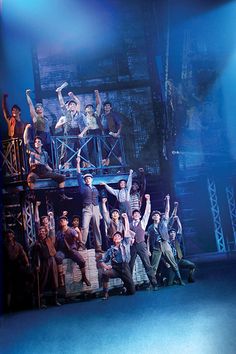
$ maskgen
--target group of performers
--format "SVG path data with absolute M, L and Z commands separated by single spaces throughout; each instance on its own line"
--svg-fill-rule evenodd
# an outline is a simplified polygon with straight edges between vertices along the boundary
M 82 219 L 80 228 L 79 215 L 74 215 L 70 221 L 70 209 L 58 216 L 58 231 L 56 231 L 54 215 L 50 213 L 40 217 L 39 207 L 40 203 L 35 202 L 35 220 L 37 240 L 30 250 L 30 258 L 15 238 L 14 231 L 9 229 L 5 233 L 4 242 L 6 293 L 7 308 L 11 306 L 14 279 L 25 279 L 25 274 L 32 273 L 37 275 L 38 298 L 40 308 L 46 308 L 45 295 L 45 290 L 48 285 L 53 293 L 54 304 L 60 306 L 57 296 L 58 287 L 64 287 L 63 260 L 68 257 L 79 266 L 83 281 L 89 288 L 91 284 L 85 270 L 86 263 L 81 254 L 88 247 L 88 237 L 93 237 L 93 247 L 95 248 L 97 265 L 103 289 L 103 298 L 108 300 L 108 287 L 110 278 L 121 278 L 124 284 L 124 294 L 131 295 L 135 293 L 135 286 L 132 274 L 137 256 L 140 257 L 152 289 L 158 290 L 159 285 L 164 283 L 170 285 L 177 284 L 184 285 L 180 271 L 183 267 L 188 269 L 188 281 L 193 283 L 194 279 L 195 264 L 183 258 L 182 241 L 182 227 L 177 212 L 178 203 L 175 203 L 174 209 L 170 218 L 170 198 L 168 194 L 165 198 L 165 208 L 164 213 L 151 209 L 151 198 L 149 194 L 145 194 L 146 184 L 144 169 L 139 169 L 139 179 L 133 179 L 133 170 L 130 170 L 128 179 L 120 179 L 117 190 L 105 183 L 100 183 L 116 200 L 116 206 L 110 209 L 107 204 L 109 197 L 100 197 L 98 189 L 93 185 L 93 175 L 89 173 L 81 175 L 81 167 L 90 167 L 89 155 L 81 160 L 81 151 L 84 137 L 88 134 L 95 135 L 104 132 L 112 137 L 115 141 L 120 135 L 122 126 L 119 114 L 113 112 L 111 103 L 106 101 L 103 105 L 105 113 L 101 113 L 102 106 L 99 92 L 95 90 L 96 102 L 96 109 L 90 104 L 85 106 L 85 114 L 81 113 L 80 101 L 72 92 L 68 93 L 70 100 L 64 103 L 61 91 L 68 85 L 64 83 L 57 91 L 60 104 L 64 114 L 57 122 L 56 129 L 62 127 L 65 135 L 77 135 L 79 140 L 78 153 L 76 161 L 79 197 L 82 202 L 83 207 L 81 211 Z M 14 105 L 10 116 L 7 111 L 6 95 L 3 96 L 3 108 L 4 116 L 8 124 L 8 132 L 9 138 L 24 138 L 29 154 L 30 172 L 27 179 L 30 189 L 34 190 L 36 180 L 42 178 L 53 178 L 58 184 L 61 200 L 71 200 L 64 192 L 65 176 L 53 171 L 49 164 L 48 149 L 50 142 L 50 128 L 48 119 L 44 114 L 44 110 L 42 104 L 33 105 L 30 95 L 30 90 L 26 90 L 27 101 L 29 105 L 34 129 L 33 139 L 29 139 L 31 124 L 25 125 L 20 118 L 20 108 Z M 104 223 L 107 243 L 103 245 L 100 225 L 102 219 Z M 105 155 L 103 165 L 109 166 L 109 155 Z M 19 271 L 23 277 L 12 277 Z M 158 277 L 161 273 L 161 283 L 158 285 Z M 118 158 L 122 164 L 121 157 L 117 151 Z M 89 233 L 91 223 L 93 232 Z M 148 228 L 150 217 L 152 222 Z M 22 280 L 22 285 L 27 283 Z M 162 271 L 160 267 L 162 259 Z
M 108 136 L 107 142 L 102 141 L 102 165 L 107 167 L 110 163 L 110 159 L 115 157 L 116 161 L 122 164 L 122 153 L 118 142 L 122 129 L 122 114 L 114 111 L 110 101 L 106 101 L 102 104 L 101 98 L 98 90 L 95 90 L 95 106 L 91 103 L 87 104 L 82 112 L 80 98 L 72 93 L 74 92 L 68 92 L 69 100 L 65 102 L 62 95 L 62 90 L 69 84 L 65 83 L 56 89 L 62 114 L 55 126 L 52 126 L 52 120 L 46 114 L 42 103 L 33 104 L 31 97 L 31 89 L 26 89 L 26 97 L 29 107 L 32 123 L 27 124 L 21 120 L 21 109 L 17 104 L 13 106 L 10 114 L 7 107 L 7 94 L 4 94 L 2 100 L 2 106 L 4 117 L 8 126 L 8 138 L 23 138 L 26 146 L 32 145 L 35 137 L 39 137 L 46 151 L 51 155 L 51 136 L 53 131 L 57 132 L 61 132 L 66 139 L 61 148 L 59 159 L 59 165 L 65 168 L 70 168 L 73 163 L 71 156 L 71 151 L 81 148 L 82 167 L 86 168 L 98 164 L 97 157 L 97 148 L 92 141 L 89 141 L 88 137 L 103 136 Z

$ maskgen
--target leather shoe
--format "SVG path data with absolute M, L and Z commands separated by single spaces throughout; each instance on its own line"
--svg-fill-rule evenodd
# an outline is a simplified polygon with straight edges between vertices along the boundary
M 91 285 L 90 281 L 86 278 L 88 277 L 83 277 L 82 279 L 82 283 L 83 281 L 87 286 L 91 286 Z
M 59 196 L 61 197 L 59 198 L 63 201 L 64 200 L 71 200 L 74 198 L 70 197 L 66 196 L 68 195 L 63 194 Z
M 104 253 L 104 251 L 100 248 L 96 248 L 95 251 L 97 253 Z
M 182 279 L 179 279 L 179 285 L 184 286 L 185 286 L 185 284 Z

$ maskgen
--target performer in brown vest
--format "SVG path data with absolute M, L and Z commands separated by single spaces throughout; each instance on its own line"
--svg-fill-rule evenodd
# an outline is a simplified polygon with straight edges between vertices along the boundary
M 53 242 L 51 238 L 47 236 L 47 232 L 45 227 L 41 226 L 38 231 L 38 235 L 39 239 L 35 243 L 33 247 L 33 262 L 36 268 L 36 270 L 39 276 L 39 304 L 40 308 L 45 309 L 47 308 L 45 298 L 45 294 L 44 294 L 46 286 L 49 282 L 51 290 L 53 291 L 54 299 L 54 305 L 58 306 L 62 305 L 57 301 L 58 278 L 58 272 L 56 258 L 55 259 L 56 254 L 56 250 L 54 246 Z
M 113 242 L 113 237 L 114 233 L 118 231 L 124 236 L 124 224 L 121 218 L 120 217 L 120 213 L 119 209 L 112 209 L 110 215 L 111 213 L 111 218 L 107 209 L 106 202 L 107 202 L 107 198 L 102 198 L 102 211 L 105 223 L 107 227 L 107 235 L 109 239 L 110 243 L 110 247 Z

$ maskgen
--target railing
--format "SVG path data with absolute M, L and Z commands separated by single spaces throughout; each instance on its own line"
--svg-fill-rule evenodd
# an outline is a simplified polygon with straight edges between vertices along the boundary
M 122 137 L 116 138 L 109 135 L 102 135 L 100 136 L 90 136 L 83 138 L 78 138 L 78 136 L 53 136 L 52 139 L 53 163 L 54 168 L 59 171 L 74 171 L 76 168 L 76 157 L 80 151 L 81 165 L 81 170 L 93 170 L 98 174 L 106 174 L 111 170 L 115 170 L 117 171 L 126 166 L 125 156 Z
M 109 135 L 96 136 L 89 136 L 82 138 L 78 138 L 78 136 L 51 136 L 51 151 L 49 151 L 49 155 L 51 156 L 53 169 L 59 172 L 73 174 L 76 170 L 76 157 L 80 151 L 81 163 L 81 169 L 85 171 L 88 170 L 100 175 L 115 173 L 121 170 L 124 172 L 126 164 L 122 137 L 115 138 Z M 26 151 L 26 147 L 21 139 L 10 139 L 2 141 L 2 150 L 0 151 L 2 159 L 2 175 L 4 180 L 11 181 L 21 181 L 25 180 L 29 170 L 28 165 L 28 156 Z
M 2 160 L 2 175 L 4 179 L 9 179 L 17 181 L 18 180 L 22 180 L 24 175 L 28 172 L 26 155 L 23 140 L 16 138 L 11 139 L 2 141 L 2 148 L 0 152 Z

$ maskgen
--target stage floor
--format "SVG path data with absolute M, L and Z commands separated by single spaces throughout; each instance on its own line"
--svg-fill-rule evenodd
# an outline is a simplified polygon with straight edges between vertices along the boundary
M 236 346 L 235 330 L 236 326 L 236 255 L 226 256 L 219 256 L 215 255 L 195 256 L 198 269 L 195 283 L 182 286 L 165 287 L 156 292 L 147 290 L 137 291 L 134 296 L 111 296 L 108 301 L 97 299 L 67 304 L 58 308 L 52 307 L 45 310 L 34 310 L 9 314 L 1 318 L 0 337 L 0 343 L 1 353 L 5 354 L 48 353 L 52 354 L 109 353 L 126 353 L 191 354 L 234 354 Z

